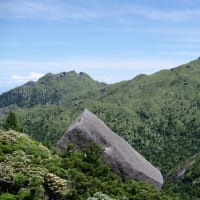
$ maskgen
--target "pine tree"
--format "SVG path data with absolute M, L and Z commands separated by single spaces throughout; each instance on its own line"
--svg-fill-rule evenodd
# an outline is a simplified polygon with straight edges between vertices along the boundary
M 14 112 L 10 112 L 8 115 L 8 116 L 4 124 L 3 125 L 3 126 L 5 130 L 10 130 L 10 129 L 20 132 L 24 131 L 23 130 L 21 126 L 20 126 L 16 117 L 16 114 Z

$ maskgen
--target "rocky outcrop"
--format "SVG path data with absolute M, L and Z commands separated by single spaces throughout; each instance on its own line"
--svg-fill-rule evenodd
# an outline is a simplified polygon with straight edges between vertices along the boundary
M 115 133 L 108 128 L 105 124 L 92 113 L 85 109 L 83 113 L 76 119 L 74 123 L 58 142 L 57 146 L 59 151 L 63 151 L 69 143 L 75 143 L 80 149 L 85 147 L 90 143 L 94 142 L 104 149 L 104 156 L 111 165 L 114 171 L 123 178 L 128 177 L 132 178 L 136 180 L 141 180 L 146 181 L 152 184 L 159 189 L 163 186 L 163 178 L 159 170 L 156 168 L 134 149 L 123 139 Z
M 9 107 L 0 108 L 0 120 L 4 119 L 8 114 L 8 113 L 12 111 L 17 107 L 13 106 L 9 106 Z

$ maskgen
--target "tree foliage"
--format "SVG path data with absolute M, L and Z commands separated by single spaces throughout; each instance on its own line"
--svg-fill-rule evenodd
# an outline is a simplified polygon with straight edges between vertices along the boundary
M 103 160 L 102 150 L 95 144 L 90 145 L 81 151 L 76 151 L 76 148 L 69 147 L 64 154 L 60 155 L 48 149 L 39 143 L 32 140 L 27 135 L 11 131 L 0 131 L 0 145 L 1 149 L 0 158 L 1 162 L 0 163 L 0 200 L 8 199 L 13 200 L 84 200 L 92 196 L 100 198 L 123 199 L 141 199 L 151 200 L 160 199 L 174 200 L 173 198 L 169 197 L 164 194 L 159 192 L 152 186 L 146 183 L 129 180 L 124 181 L 113 172 L 108 164 Z M 106 195 L 97 195 L 100 191 Z M 9 145 L 12 144 L 13 148 Z
M 10 129 L 20 132 L 22 132 L 22 128 L 19 124 L 15 113 L 13 112 L 9 112 L 9 113 L 6 120 L 3 125 L 4 129 L 7 130 L 12 130 Z

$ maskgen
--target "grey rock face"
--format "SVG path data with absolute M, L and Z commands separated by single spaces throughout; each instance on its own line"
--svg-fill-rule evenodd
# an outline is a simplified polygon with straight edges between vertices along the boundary
M 4 119 L 8 114 L 10 112 L 15 109 L 15 106 L 8 106 L 10 107 L 6 107 L 0 108 L 0 120 Z
M 156 168 L 134 149 L 123 139 L 115 133 L 108 128 L 105 124 L 92 113 L 85 109 L 83 113 L 76 119 L 74 123 L 58 142 L 57 146 L 59 151 L 63 151 L 69 143 L 75 143 L 80 148 L 84 148 L 90 143 L 94 142 L 104 149 L 104 156 L 111 165 L 114 171 L 123 178 L 128 177 L 132 178 L 136 180 L 141 180 L 146 181 L 152 184 L 159 189 L 163 186 L 163 178 L 159 170 Z

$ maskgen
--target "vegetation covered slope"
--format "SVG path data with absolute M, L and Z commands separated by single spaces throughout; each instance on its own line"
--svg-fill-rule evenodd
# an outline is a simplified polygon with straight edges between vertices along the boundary
M 200 73 L 200 59 L 170 70 L 164 70 L 149 76 L 144 75 L 140 75 L 129 81 L 125 81 L 115 84 L 107 86 L 102 89 L 87 91 L 80 93 L 77 89 L 75 97 L 68 101 L 63 99 L 56 104 L 48 105 L 49 104 L 39 105 L 37 100 L 32 107 L 28 108 L 23 107 L 15 110 L 20 122 L 23 126 L 25 131 L 36 139 L 46 143 L 55 144 L 75 118 L 82 112 L 84 108 L 87 108 L 99 117 L 113 130 L 124 138 L 137 150 L 156 166 L 158 166 L 162 171 L 165 174 L 178 163 L 184 159 L 199 152 L 200 140 L 199 134 L 200 130 L 200 81 L 199 77 Z M 79 78 L 75 82 L 79 83 Z
M 168 175 L 164 189 L 166 191 L 169 193 L 179 195 L 181 199 L 189 200 L 193 200 L 200 199 L 200 154 L 196 154 L 188 159 L 177 167 L 172 170 Z
M 54 173 L 60 164 L 61 159 L 57 156 L 52 154 L 46 147 L 42 146 L 39 142 L 35 142 L 30 139 L 27 135 L 19 133 L 12 131 L 0 131 L 0 192 L 1 194 L 0 199 L 47 199 L 53 196 L 57 196 L 56 200 L 57 199 L 63 199 L 66 195 L 69 189 L 67 185 L 67 181 Z M 66 173 L 64 169 L 60 168 L 60 172 Z
M 102 160 L 102 150 L 96 145 L 92 144 L 81 152 L 75 151 L 73 145 L 69 146 L 68 150 L 62 156 L 48 149 L 38 142 L 33 141 L 27 135 L 10 130 L 11 131 L 4 131 L 0 130 L 0 200 L 63 200 L 79 200 L 94 199 L 100 197 L 109 199 L 108 195 L 116 199 L 122 199 L 135 200 L 139 199 L 154 200 L 170 200 L 175 199 L 158 192 L 154 187 L 142 182 L 137 182 L 128 180 L 124 182 L 112 172 L 108 165 Z
M 58 74 L 53 74 L 49 73 L 40 79 L 36 82 L 29 82 L 22 86 L 14 89 L 1 95 L 0 100 L 0 107 L 4 107 L 12 105 L 16 105 L 20 107 L 31 107 L 35 105 L 55 104 L 62 100 L 67 101 L 86 92 L 92 91 L 98 89 L 103 88 L 103 85 L 105 85 L 91 79 L 86 73 L 80 72 L 79 74 L 73 71 L 67 73 L 65 72 Z

